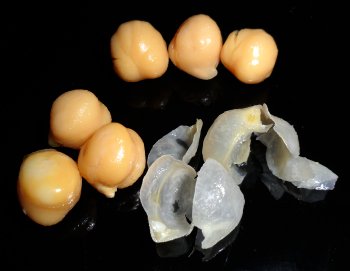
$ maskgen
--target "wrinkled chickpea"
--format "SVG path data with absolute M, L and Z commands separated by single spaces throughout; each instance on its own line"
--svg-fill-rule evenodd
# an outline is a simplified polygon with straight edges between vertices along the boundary
M 76 162 L 71 158 L 65 154 L 53 149 L 44 149 L 29 154 L 22 162 L 19 173 L 17 186 L 18 196 L 23 212 L 30 218 L 37 223 L 46 226 L 53 225 L 61 221 L 76 204 L 80 198 L 82 185 L 82 178 L 79 172 Z
M 206 80 L 214 78 L 217 74 L 217 67 L 220 61 L 220 53 L 222 46 L 222 38 L 220 29 L 214 20 L 207 15 L 199 14 L 190 17 L 182 23 L 168 46 L 169 56 L 174 65 L 183 71 L 191 75 L 200 79 Z
M 144 144 L 139 135 L 131 129 L 127 128 L 119 123 L 113 122 L 102 127 L 93 134 L 91 138 L 83 145 L 79 153 L 78 160 L 78 165 L 81 175 L 94 187 L 108 198 L 113 198 L 117 189 L 128 187 L 135 183 L 144 171 L 146 162 Z
M 60 145 L 78 150 L 84 143 L 97 129 L 106 124 L 111 122 L 111 115 L 107 107 L 99 101 L 95 94 L 88 90 L 80 89 L 74 89 L 66 92 L 60 95 L 52 104 L 50 116 L 50 127 L 49 144 L 52 146 Z
M 119 77 L 125 81 L 131 82 L 135 82 L 147 79 L 152 79 L 160 77 L 165 73 L 168 67 L 169 59 L 166 43 L 160 32 L 153 27 L 149 22 L 137 20 L 133 20 L 121 24 L 111 38 L 111 53 L 113 61 L 114 70 Z
M 244 83 L 251 84 L 260 83 L 270 76 L 275 65 L 278 53 L 278 48 L 272 36 L 262 29 L 243 29 L 239 31 L 233 31 L 227 38 L 223 45 L 220 58 L 223 65 L 239 80 Z

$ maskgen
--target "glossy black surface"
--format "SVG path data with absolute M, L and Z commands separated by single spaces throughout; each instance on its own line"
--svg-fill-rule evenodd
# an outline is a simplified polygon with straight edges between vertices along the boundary
M 279 270 L 341 270 L 349 251 L 348 194 L 348 181 L 345 122 L 346 114 L 342 105 L 346 100 L 339 83 L 334 57 L 330 52 L 332 28 L 328 16 L 333 7 L 309 2 L 283 1 L 279 4 L 261 1 L 242 3 L 212 1 L 162 2 L 161 6 L 149 2 L 120 4 L 95 2 L 71 4 L 59 3 L 45 6 L 31 3 L 20 5 L 12 4 L 6 13 L 4 62 L 6 69 L 2 90 L 1 117 L 3 144 L 5 151 L 3 162 L 1 221 L 1 266 L 11 266 L 11 270 L 122 270 L 126 269 L 153 270 Z M 301 155 L 325 165 L 340 176 L 334 190 L 313 200 L 304 201 L 305 193 L 281 186 L 275 180 L 261 179 L 261 171 L 250 176 L 242 186 L 246 201 L 243 217 L 237 235 L 229 246 L 209 261 L 204 261 L 201 251 L 192 251 L 193 239 L 184 248 L 182 243 L 177 244 L 185 254 L 174 258 L 165 257 L 177 252 L 157 246 L 150 237 L 146 216 L 137 197 L 141 180 L 132 187 L 118 191 L 114 199 L 107 199 L 84 182 L 81 200 L 60 224 L 50 227 L 42 227 L 29 220 L 22 212 L 17 200 L 16 183 L 19 167 L 23 157 L 33 151 L 48 147 L 47 138 L 51 103 L 60 93 L 75 88 L 84 88 L 93 91 L 110 110 L 114 121 L 120 122 L 138 132 L 143 139 L 147 153 L 158 138 L 180 125 L 193 125 L 197 117 L 204 121 L 203 134 L 220 113 L 230 109 L 265 103 L 269 106 L 271 113 L 292 123 L 299 135 Z M 279 56 L 271 77 L 258 85 L 245 85 L 239 82 L 220 63 L 218 76 L 208 82 L 196 79 L 178 70 L 171 64 L 165 75 L 158 79 L 134 83 L 123 82 L 113 72 L 108 41 L 120 23 L 133 19 L 147 20 L 161 32 L 168 44 L 182 20 L 199 13 L 208 14 L 219 24 L 224 40 L 232 30 L 243 28 L 263 28 L 275 38 L 279 49 Z M 60 149 L 73 157 L 78 156 L 75 151 Z M 274 184 L 274 194 L 268 190 L 267 182 Z

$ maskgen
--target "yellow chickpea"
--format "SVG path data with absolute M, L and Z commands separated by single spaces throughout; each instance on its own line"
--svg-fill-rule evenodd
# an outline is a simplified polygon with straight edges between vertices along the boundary
M 92 134 L 99 128 L 106 124 L 111 122 L 111 114 L 105 105 L 99 101 L 97 97 L 91 91 L 82 89 L 77 89 L 68 91 L 60 95 L 52 104 L 50 118 L 50 135 L 49 142 L 51 146 L 55 146 L 55 144 L 76 149 L 79 149 Z
M 82 179 L 75 161 L 65 154 L 53 149 L 45 149 L 29 154 L 23 161 L 20 168 L 17 186 L 18 197 L 24 213 L 30 218 L 37 223 L 46 226 L 53 225 L 61 221 L 76 204 L 81 196 Z
M 149 22 L 137 20 L 133 20 L 121 24 L 111 38 L 111 53 L 113 61 L 114 70 L 119 77 L 125 81 L 131 82 L 135 82 L 147 79 L 152 79 L 160 77 L 165 73 L 168 67 L 169 59 L 166 43 L 160 32 L 153 27 Z
M 278 49 L 273 37 L 262 29 L 243 29 L 239 31 L 233 31 L 226 40 L 222 48 L 221 55 L 221 62 L 237 79 L 244 83 L 251 84 L 260 83 L 270 76 L 274 68 L 278 53 Z
M 222 38 L 220 29 L 214 20 L 207 15 L 199 14 L 190 17 L 181 24 L 169 45 L 168 50 L 170 59 L 174 65 L 183 71 L 197 78 L 205 80 L 214 78 L 217 74 L 217 67 L 220 61 L 220 53 L 222 46 Z
M 125 188 L 135 183 L 142 174 L 144 170 L 146 161 L 144 145 L 142 140 L 136 132 L 118 123 L 113 122 L 102 127 L 94 133 L 90 139 L 83 145 L 79 153 L 78 160 L 78 165 L 80 172 L 85 179 L 100 192 L 109 198 L 113 198 L 117 188 Z

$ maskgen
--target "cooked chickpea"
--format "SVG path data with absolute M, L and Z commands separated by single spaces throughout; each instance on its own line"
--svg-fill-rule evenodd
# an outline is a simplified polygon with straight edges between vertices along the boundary
M 82 89 L 76 89 L 74 90 L 68 91 L 60 95 L 52 104 L 50 118 L 50 135 L 49 142 L 51 146 L 55 146 L 55 142 L 59 145 L 76 149 L 79 149 L 84 143 L 97 129 L 106 124 L 111 122 L 111 115 L 107 107 L 102 103 L 98 99 L 91 91 Z
M 93 134 L 91 138 L 83 145 L 79 153 L 78 160 L 78 166 L 81 173 L 84 178 L 101 193 L 110 198 L 114 197 L 117 188 L 124 188 L 130 186 L 137 181 L 144 171 L 146 161 L 143 141 L 137 133 L 131 129 L 127 128 L 119 123 L 113 122 L 102 127 Z
M 222 48 L 221 55 L 221 61 L 226 68 L 239 80 L 244 83 L 251 84 L 260 83 L 270 76 L 274 68 L 278 53 L 278 49 L 273 37 L 262 29 L 244 29 L 239 31 L 233 31 L 226 40 Z
M 78 201 L 81 195 L 82 179 L 75 161 L 65 154 L 53 149 L 46 149 L 31 153 L 24 159 L 20 168 L 17 186 L 18 190 L 18 197 L 24 213 L 30 218 L 37 223 L 46 226 L 54 225 L 62 220 L 75 205 Z
M 222 38 L 220 29 L 214 20 L 207 15 L 199 14 L 190 17 L 181 24 L 169 45 L 168 49 L 170 58 L 173 64 L 185 72 L 197 78 L 206 80 L 214 78 L 217 74 L 217 67 L 220 61 L 220 53 L 222 46 Z
M 147 79 L 153 79 L 162 76 L 166 71 L 168 67 L 169 59 L 166 43 L 160 32 L 153 27 L 149 22 L 137 20 L 133 20 L 121 24 L 111 38 L 111 53 L 113 60 L 114 69 L 117 75 L 124 80 L 130 82 L 135 82 Z

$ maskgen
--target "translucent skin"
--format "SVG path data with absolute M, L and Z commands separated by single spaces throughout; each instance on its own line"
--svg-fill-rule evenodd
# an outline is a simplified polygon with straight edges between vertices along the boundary
M 217 74 L 217 67 L 220 61 L 220 53 L 222 46 L 222 38 L 220 29 L 214 20 L 208 16 L 203 14 L 199 14 L 190 17 L 181 24 L 168 47 L 169 56 L 173 64 L 185 72 L 200 79 L 206 80 L 214 78 Z
M 90 139 L 83 145 L 79 153 L 78 162 L 78 166 L 81 174 L 90 184 L 107 197 L 113 198 L 117 188 L 124 188 L 133 184 L 143 173 L 145 166 L 145 154 L 144 145 L 142 140 L 135 131 L 127 128 L 121 124 L 113 122 L 104 126 L 94 133 Z
M 51 109 L 50 120 L 50 137 L 49 141 L 51 146 L 55 145 L 51 142 L 53 141 L 60 145 L 76 149 L 79 149 L 92 134 L 99 128 L 106 124 L 111 122 L 111 115 L 107 107 L 99 101 L 97 97 L 91 91 L 80 89 L 76 89 L 74 90 L 68 91 L 59 96 L 54 102 Z
M 162 76 L 166 71 L 168 67 L 169 59 L 166 43 L 160 32 L 153 27 L 149 22 L 137 20 L 133 20 L 121 24 L 111 38 L 111 53 L 113 60 L 114 69 L 118 76 L 125 81 L 131 82 L 135 82 L 147 79 L 153 79 Z
M 251 84 L 260 83 L 270 76 L 274 68 L 278 53 L 278 49 L 273 37 L 262 29 L 245 29 L 238 31 L 233 31 L 226 40 L 222 48 L 220 57 L 222 63 L 237 79 L 244 83 Z
M 80 197 L 82 184 L 82 178 L 79 172 L 76 162 L 71 158 L 65 154 L 53 149 L 47 149 L 30 153 L 24 160 L 20 168 L 17 186 L 18 197 L 24 213 L 30 218 L 37 223 L 46 226 L 54 225 L 62 220 L 78 201 Z

